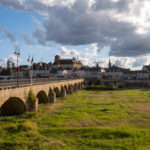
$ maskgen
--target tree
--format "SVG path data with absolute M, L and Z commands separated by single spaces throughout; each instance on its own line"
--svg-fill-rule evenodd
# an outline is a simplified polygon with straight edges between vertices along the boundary
M 95 85 L 103 85 L 103 81 L 101 79 L 97 79 L 95 82 Z

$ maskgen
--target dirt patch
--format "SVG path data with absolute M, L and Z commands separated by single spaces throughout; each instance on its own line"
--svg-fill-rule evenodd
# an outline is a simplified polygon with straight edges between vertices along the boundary
M 149 128 L 150 126 L 150 120 L 148 119 L 142 118 L 138 117 L 140 118 L 136 117 L 138 118 L 133 118 L 128 120 L 128 124 L 135 125 L 140 127 L 144 127 Z
M 150 102 L 144 102 L 142 103 L 133 103 L 134 109 L 134 110 L 142 112 L 150 112 Z
M 57 112 L 61 110 L 65 104 L 66 103 L 56 103 L 52 105 L 51 104 L 50 109 L 51 113 L 53 113 Z
M 89 96 L 89 95 L 85 97 L 90 98 L 109 98 L 113 96 L 113 94 L 109 93 L 111 94 L 103 94 L 99 93 L 101 94 L 94 94 L 96 95 L 93 94 Z

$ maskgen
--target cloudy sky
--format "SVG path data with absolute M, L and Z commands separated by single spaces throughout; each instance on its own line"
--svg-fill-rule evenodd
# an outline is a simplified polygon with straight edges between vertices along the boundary
M 0 0 L 0 64 L 5 65 L 7 58 L 15 59 L 13 55 L 15 45 L 19 45 L 21 50 L 20 64 L 27 64 L 27 59 L 29 55 L 34 57 L 35 62 L 39 61 L 43 58 L 45 62 L 53 61 L 55 53 L 63 57 L 68 58 L 75 57 L 83 62 L 87 65 L 94 65 L 97 61 L 102 66 L 106 66 L 110 58 L 112 63 L 126 68 L 130 67 L 134 69 L 140 69 L 143 64 L 150 64 L 150 0 Z

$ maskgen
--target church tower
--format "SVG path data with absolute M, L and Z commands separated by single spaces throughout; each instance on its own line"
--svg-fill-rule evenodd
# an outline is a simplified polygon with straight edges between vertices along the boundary
M 99 68 L 99 63 L 97 61 L 96 68 Z
M 57 61 L 61 59 L 59 55 L 56 55 L 55 57 L 55 61 Z

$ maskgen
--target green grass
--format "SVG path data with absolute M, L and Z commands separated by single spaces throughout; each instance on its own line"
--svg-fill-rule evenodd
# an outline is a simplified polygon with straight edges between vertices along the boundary
M 123 90 L 105 91 L 87 91 L 83 90 L 78 92 L 71 95 L 68 95 L 66 99 L 59 98 L 55 104 L 43 104 L 39 105 L 39 109 L 37 113 L 30 113 L 28 112 L 22 115 L 18 116 L 4 117 L 0 116 L 0 150 L 61 150 L 149 150 L 150 144 L 150 89 L 121 89 Z

